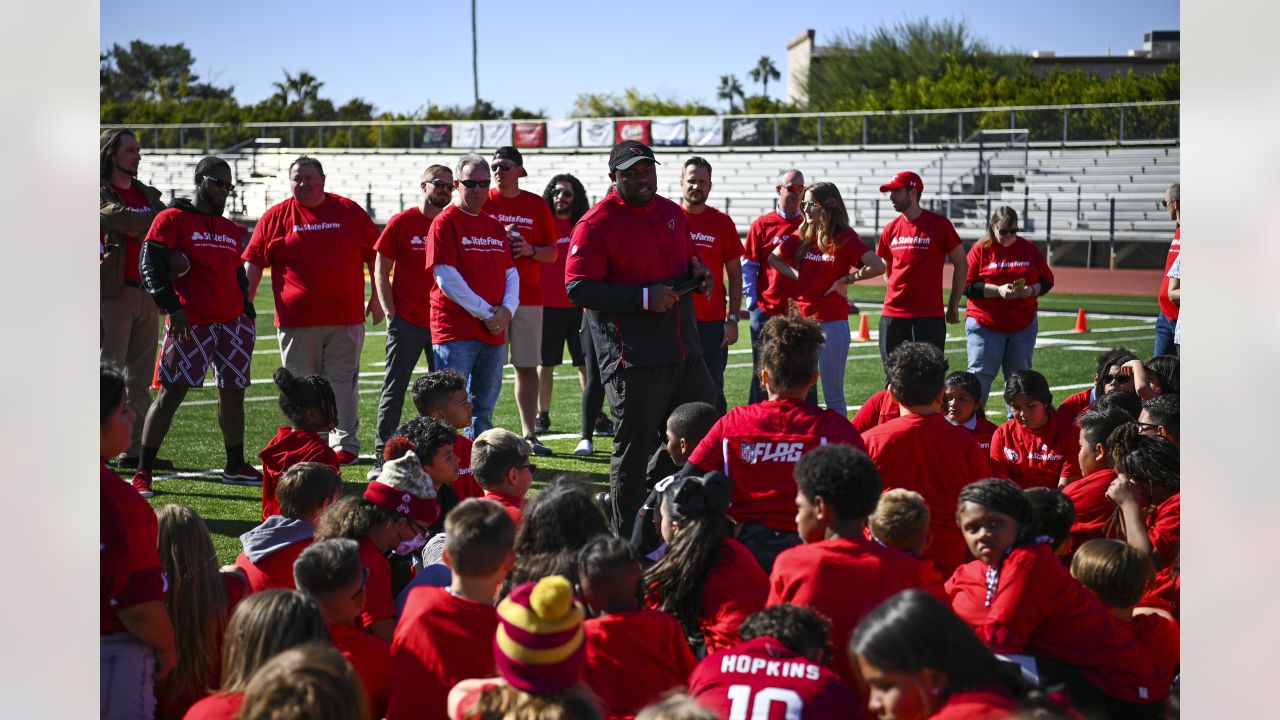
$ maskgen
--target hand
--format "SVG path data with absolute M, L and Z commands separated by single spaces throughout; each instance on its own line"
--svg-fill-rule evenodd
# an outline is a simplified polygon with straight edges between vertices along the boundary
M 162 678 L 169 674 L 176 666 L 178 661 L 178 657 L 176 649 L 171 643 L 168 647 L 154 649 L 156 658 L 157 668 L 156 675 L 157 679 Z
M 698 290 L 709 298 L 712 292 L 711 276 L 711 272 L 699 258 L 695 256 L 690 261 L 689 265 L 691 273 L 695 276 L 701 276 L 702 280 Z
M 834 293 L 847 298 L 847 288 L 851 281 L 849 275 L 844 275 L 834 281 L 825 294 L 830 294 Z
M 659 283 L 648 287 L 648 306 L 646 309 L 656 312 L 665 312 L 675 306 L 679 302 L 679 297 L 672 287 Z
M 1106 497 L 1118 506 L 1122 506 L 1129 503 L 1137 504 L 1138 500 L 1136 483 L 1135 483 L 1122 474 L 1118 474 L 1116 479 L 1112 481 L 1106 492 Z
M 505 306 L 498 306 L 490 317 L 484 321 L 485 326 L 491 334 L 496 335 L 503 333 L 509 325 L 512 316 Z
M 515 224 L 509 224 L 505 226 L 509 239 L 513 258 L 529 257 L 534 254 L 533 248 L 523 238 L 518 228 Z
M 1135 373 L 1135 365 L 1141 365 L 1143 361 L 1135 359 L 1124 363 L 1120 368 L 1120 374 L 1133 377 Z
M 997 286 L 997 291 L 998 295 L 1001 299 L 1010 300 L 1017 299 L 1019 297 L 1019 291 L 1015 288 L 1013 283 L 1007 283 L 1002 285 Z
M 949 306 L 946 311 L 945 321 L 949 324 L 957 324 L 961 321 L 958 306 Z
M 376 325 L 381 323 L 385 316 L 382 306 L 377 298 L 371 298 L 367 304 L 365 316 L 371 316 L 372 320 L 372 324 Z
M 188 316 L 184 309 L 179 309 L 169 313 L 168 331 L 170 336 L 177 342 L 184 342 L 191 337 L 191 328 Z
M 737 313 L 735 312 L 730 319 L 725 321 L 724 338 L 721 343 L 720 347 L 727 347 L 734 344 L 738 341 L 739 335 L 737 320 Z

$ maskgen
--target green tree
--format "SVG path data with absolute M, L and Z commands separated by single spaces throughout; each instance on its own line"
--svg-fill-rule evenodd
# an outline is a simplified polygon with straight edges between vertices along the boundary
M 296 76 L 291 74 L 287 69 L 282 69 L 285 76 L 284 81 L 273 82 L 272 86 L 277 90 L 271 99 L 277 100 L 279 105 L 287 106 L 295 103 L 299 105 L 304 116 L 312 114 L 319 99 L 319 90 L 325 84 L 306 70 L 300 71 Z
M 570 113 L 571 117 L 675 116 L 709 115 L 715 114 L 715 110 L 698 100 L 683 101 L 674 96 L 665 98 L 652 94 L 645 94 L 634 88 L 627 88 L 622 95 L 607 93 L 586 93 L 578 95 L 573 108 Z
M 115 43 L 106 53 L 100 54 L 100 102 L 117 102 L 158 101 L 164 98 L 209 98 L 226 99 L 232 97 L 232 88 L 220 88 L 208 83 L 199 82 L 199 77 L 190 70 L 195 61 L 189 50 L 181 43 L 170 45 L 154 45 L 134 39 L 127 48 Z
M 729 104 L 729 113 L 736 113 L 737 108 L 733 100 L 737 97 L 742 97 L 745 104 L 745 96 L 741 85 L 736 76 L 730 75 L 720 75 L 720 84 L 717 90 L 717 99 L 727 100 Z
M 755 66 L 750 72 L 752 80 L 763 84 L 762 96 L 768 97 L 768 84 L 771 79 L 778 80 L 782 77 L 772 59 L 767 56 L 762 56 L 757 62 Z

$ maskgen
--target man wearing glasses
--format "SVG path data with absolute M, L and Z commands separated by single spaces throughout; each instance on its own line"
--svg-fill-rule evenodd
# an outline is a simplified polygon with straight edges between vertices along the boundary
M 243 256 L 248 274 L 250 298 L 254 298 L 265 268 L 272 267 L 271 283 L 282 363 L 296 376 L 322 374 L 334 388 L 338 417 L 336 426 L 329 434 L 329 443 L 343 466 L 358 460 L 359 405 L 357 375 L 365 335 L 364 318 L 370 315 L 374 324 L 382 322 L 383 310 L 377 294 L 374 265 L 377 228 L 362 207 L 350 199 L 325 191 L 325 176 L 319 160 L 303 154 L 289 166 L 291 197 L 267 210 L 259 220 Z M 365 301 L 363 269 L 367 268 L 372 286 L 370 297 Z
M 1169 218 L 1177 224 L 1173 238 L 1168 250 L 1165 267 L 1158 295 L 1159 311 L 1156 321 L 1155 355 L 1178 355 L 1178 348 L 1174 341 L 1174 328 L 1179 315 L 1179 304 L 1170 298 L 1168 274 L 1180 253 L 1180 183 L 1174 183 L 1167 190 L 1160 206 L 1168 212 Z
M 426 260 L 427 239 L 432 221 L 450 202 L 454 185 L 452 171 L 446 166 L 435 164 L 427 168 L 420 181 L 422 196 L 420 204 L 391 217 L 376 244 L 375 277 L 378 296 L 387 319 L 386 362 L 384 380 L 378 407 L 374 464 L 367 477 L 371 480 L 380 474 L 384 446 L 400 423 L 404 397 L 410 377 L 420 358 L 425 352 L 429 370 L 435 370 L 430 329 L 430 293 L 435 284 L 433 275 L 427 271 Z
M 520 280 L 519 306 L 510 324 L 508 344 L 511 364 L 515 367 L 515 394 L 522 434 L 534 455 L 549 456 L 553 451 L 540 442 L 535 435 L 539 385 L 538 368 L 540 357 L 543 317 L 542 266 L 556 260 L 557 223 L 548 205 L 539 195 L 520 189 L 518 180 L 526 175 L 521 154 L 514 146 L 497 148 L 490 165 L 497 186 L 490 189 L 484 211 L 497 218 L 510 234 L 511 250 Z
M 455 174 L 456 198 L 432 221 L 425 264 L 437 282 L 430 294 L 430 327 L 436 369 L 452 368 L 467 378 L 469 394 L 474 407 L 469 437 L 473 438 L 493 427 L 492 416 L 501 388 L 505 351 L 506 331 L 519 305 L 520 278 L 514 263 L 508 234 L 502 223 L 482 209 L 488 200 L 491 177 L 488 163 L 479 155 L 466 155 L 458 161 Z

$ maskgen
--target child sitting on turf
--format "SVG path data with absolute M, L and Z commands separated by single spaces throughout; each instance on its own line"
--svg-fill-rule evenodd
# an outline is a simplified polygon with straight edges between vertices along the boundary
M 1155 585 L 1143 600 L 1142 605 L 1161 609 L 1179 618 L 1178 585 L 1172 567 L 1180 552 L 1180 454 L 1177 446 L 1163 438 L 1141 435 L 1136 423 L 1118 429 L 1108 441 L 1118 475 L 1105 494 L 1118 508 L 1122 529 L 1121 538 L 1151 560 L 1157 571 Z
M 845 648 L 852 633 L 863 616 L 893 594 L 906 588 L 923 587 L 942 597 L 942 589 L 925 561 L 867 539 L 862 531 L 868 517 L 875 510 L 881 493 L 880 473 L 866 453 L 847 446 L 828 445 L 807 453 L 796 466 L 797 497 L 797 521 L 805 544 L 780 553 L 770 578 L 769 606 L 790 603 L 812 608 L 832 620 L 830 639 L 832 648 Z M 832 659 L 832 668 L 852 687 L 858 687 L 847 654 L 838 651 Z
M 262 499 L 262 520 L 281 513 L 276 496 L 276 487 L 283 472 L 298 462 L 317 462 L 328 466 L 336 473 L 341 473 L 336 453 L 319 433 L 327 433 L 335 426 L 337 419 L 336 400 L 330 383 L 322 375 L 311 375 L 298 378 L 285 368 L 278 368 L 272 377 L 280 392 L 279 407 L 293 427 L 280 427 L 276 435 L 258 455 L 263 464 Z
M 993 475 L 1011 480 L 1021 487 L 1064 487 L 1082 476 L 1077 462 L 1080 450 L 1078 429 L 1069 415 L 1054 409 L 1052 393 L 1044 376 L 1033 370 L 1017 370 L 1006 382 L 1003 397 L 1012 415 L 993 435 L 990 450 L 991 471 Z
M 475 479 L 484 490 L 484 498 L 498 502 L 510 516 L 518 528 L 522 520 L 525 497 L 532 484 L 536 466 L 529 462 L 529 445 L 520 436 L 502 428 L 492 428 L 476 437 L 472 446 L 471 464 Z
M 563 475 L 554 478 L 525 506 L 515 540 L 516 560 L 499 593 L 505 597 L 515 586 L 527 582 L 535 582 L 550 575 L 561 575 L 576 584 L 578 555 L 583 547 L 597 536 L 610 534 L 610 527 L 602 509 L 593 497 L 593 486 L 569 476 Z
M 1083 477 L 1065 487 L 1063 491 L 1075 506 L 1075 519 L 1070 532 L 1072 547 L 1079 547 L 1088 540 L 1105 537 L 1115 525 L 1115 506 L 1106 496 L 1107 490 L 1117 475 L 1112 466 L 1112 456 L 1108 449 L 1108 439 L 1117 428 L 1132 422 L 1132 418 L 1123 410 L 1116 408 L 1095 408 L 1084 411 L 1077 421 L 1080 427 L 1079 439 L 1080 449 L 1078 459 Z
M 455 453 L 457 433 L 445 420 L 429 416 L 419 416 L 406 421 L 397 428 L 395 435 L 410 441 L 424 471 L 428 473 L 436 490 L 440 508 L 440 518 L 429 527 L 428 538 L 442 531 L 444 517 L 463 499 L 457 491 L 456 485 L 461 476 L 460 468 L 461 462 Z M 393 453 L 384 447 L 386 459 L 397 457 L 400 452 Z
M 879 498 L 874 512 L 870 517 L 867 524 L 872 539 L 887 547 L 896 548 L 916 557 L 921 557 L 931 538 L 930 525 L 930 510 L 923 496 L 916 492 L 902 488 L 886 490 Z
M 391 568 L 386 554 L 394 550 L 396 555 L 407 555 L 425 545 L 427 527 L 439 517 L 439 507 L 431 477 L 424 472 L 410 442 L 394 436 L 388 443 L 387 453 L 401 452 L 405 454 L 387 461 L 379 478 L 368 485 L 361 497 L 342 497 L 322 515 L 315 534 L 316 541 L 346 537 L 360 543 L 361 562 L 369 571 L 364 612 L 360 615 L 360 627 L 390 641 L 395 625 L 395 610 L 392 591 Z
M 593 539 L 582 549 L 578 559 L 579 593 L 590 616 L 584 625 L 586 636 L 586 661 L 582 679 L 600 698 L 611 717 L 632 716 L 671 689 L 685 686 L 696 662 L 679 623 L 669 614 L 643 608 L 641 594 L 641 567 L 639 553 L 629 542 L 606 535 Z
M 472 440 L 459 431 L 471 425 L 473 407 L 466 390 L 466 378 L 456 370 L 444 369 L 427 373 L 414 381 L 411 391 L 413 404 L 420 416 L 440 418 L 457 432 L 454 447 L 454 453 L 459 465 L 458 477 L 452 486 L 459 500 L 483 497 L 483 490 L 475 481 L 471 467 L 471 456 Z
M 667 553 L 644 575 L 648 606 L 669 612 L 680 621 L 696 657 L 736 644 L 738 627 L 747 616 L 763 608 L 768 594 L 768 578 L 747 548 L 733 538 L 734 525 L 726 513 L 732 492 L 731 481 L 721 473 L 710 473 L 704 477 L 690 476 L 678 477 L 664 489 L 659 507 L 661 535 L 668 544 Z
M 1127 363 L 1137 359 L 1136 355 L 1123 347 L 1118 347 L 1098 355 L 1093 386 L 1067 397 L 1058 405 L 1058 411 L 1064 418 L 1073 421 L 1086 409 L 1103 396 L 1117 389 L 1124 389 L 1133 391 L 1132 376 L 1122 372 L 1122 367 Z
M 957 371 L 947 375 L 944 380 L 945 403 L 944 408 L 945 416 L 948 421 L 969 431 L 985 454 L 990 450 L 991 438 L 998 427 L 986 418 L 984 405 L 978 400 L 982 397 L 980 380 L 975 374 L 965 371 Z
M 898 401 L 887 386 L 885 388 L 874 393 L 866 399 L 851 421 L 856 430 L 861 434 L 880 424 L 901 416 L 901 411 Z
M 245 690 L 239 720 L 275 720 L 279 718 L 304 718 L 308 720 L 380 720 L 381 715 L 372 715 L 359 676 L 348 660 L 337 649 L 322 643 L 314 642 L 297 646 L 281 653 L 270 660 L 257 672 Z
M 632 530 L 631 541 L 646 559 L 661 547 L 663 542 L 658 527 L 657 505 L 660 498 L 664 480 L 677 472 L 686 464 L 689 455 L 720 417 L 718 411 L 708 403 L 695 402 L 679 405 L 667 419 L 666 428 L 667 442 L 656 451 L 650 462 L 647 476 L 653 489 L 649 493 L 639 511 L 639 517 Z
M 1154 609 L 1137 607 L 1152 581 L 1153 569 L 1148 559 L 1122 541 L 1095 538 L 1080 546 L 1072 559 L 1071 574 L 1102 601 L 1118 619 L 1129 625 L 1155 663 L 1158 674 L 1151 683 L 1160 690 L 1155 697 L 1167 697 L 1180 661 L 1179 626 L 1167 613 Z
M 1180 397 L 1175 394 L 1164 394 L 1143 402 L 1142 409 L 1137 418 L 1139 430 L 1142 434 L 1161 437 L 1172 442 L 1175 446 L 1179 445 L 1180 433 Z
M 1072 546 L 1070 532 L 1076 515 L 1075 505 L 1063 492 L 1057 489 L 1037 487 L 1023 490 L 1024 495 L 1030 504 L 1035 518 L 1033 535 L 1035 540 L 1050 545 L 1058 556 L 1069 556 Z
M 493 639 L 499 622 L 494 606 L 495 595 L 514 560 L 513 547 L 516 526 L 500 505 L 493 501 L 469 499 L 459 504 L 445 520 L 445 560 L 453 572 L 449 588 L 419 587 L 410 592 L 392 643 L 392 690 L 389 712 L 391 718 L 441 718 L 446 716 L 446 702 L 451 688 L 464 679 L 491 677 L 495 668 Z
M 336 470 L 328 465 L 315 462 L 299 462 L 288 468 L 279 478 L 273 499 L 278 502 L 278 513 L 268 518 L 260 525 L 239 536 L 244 550 L 236 557 L 235 564 L 247 577 L 251 593 L 271 588 L 291 589 L 295 586 L 292 570 L 295 559 L 312 542 L 319 516 L 341 497 L 342 482 Z

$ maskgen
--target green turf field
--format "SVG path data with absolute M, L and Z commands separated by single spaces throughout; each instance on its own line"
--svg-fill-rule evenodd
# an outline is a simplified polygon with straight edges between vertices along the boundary
M 260 523 L 260 488 L 224 485 L 218 480 L 225 457 L 217 425 L 215 391 L 208 387 L 191 391 L 176 418 L 160 453 L 177 464 L 174 474 L 155 477 L 153 506 L 176 502 L 191 505 L 207 522 L 222 562 L 230 562 L 241 548 L 237 536 Z M 1035 368 L 1046 376 L 1058 400 L 1090 384 L 1097 353 L 1120 344 L 1145 358 L 1153 352 L 1155 300 L 1142 298 L 1051 294 L 1042 300 Z M 597 437 L 595 456 L 583 459 L 570 454 L 578 440 L 580 393 L 574 368 L 565 365 L 557 372 L 551 411 L 552 434 L 543 441 L 557 452 L 553 458 L 538 458 L 535 488 L 557 474 L 571 472 L 606 485 L 612 441 Z M 256 454 L 285 422 L 279 413 L 271 374 L 280 363 L 269 294 L 265 287 L 258 296 L 258 341 L 254 356 L 253 383 L 246 394 L 246 453 L 256 465 Z M 376 408 L 382 381 L 386 325 L 369 326 L 362 360 L 360 378 L 360 441 L 364 455 L 372 453 Z M 883 371 L 874 337 L 879 317 L 874 307 L 865 308 L 873 340 L 852 344 L 845 387 L 851 415 L 867 396 L 883 387 Z M 751 360 L 747 321 L 740 322 L 741 339 L 730 350 L 725 396 L 731 406 L 746 402 Z M 519 431 L 510 367 L 494 417 L 496 425 Z M 947 356 L 953 370 L 966 368 L 963 325 L 948 326 Z M 356 493 L 362 489 L 371 459 L 343 469 L 347 492 Z M 878 303 L 883 297 L 883 288 L 854 287 L 850 297 L 860 304 Z M 987 414 L 998 424 L 1005 415 L 999 395 L 1004 379 L 996 378 Z M 1088 310 L 1090 333 L 1078 334 L 1072 332 L 1078 307 Z M 851 325 L 856 338 L 858 317 L 851 316 Z M 1108 313 L 1124 314 L 1130 317 L 1099 317 Z M 426 372 L 425 358 L 418 369 Z

